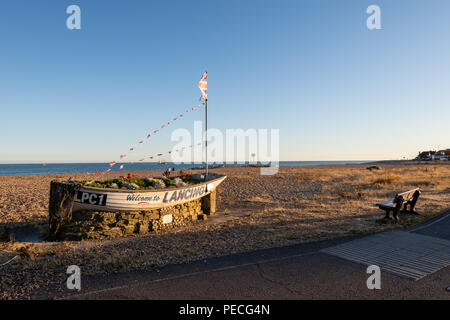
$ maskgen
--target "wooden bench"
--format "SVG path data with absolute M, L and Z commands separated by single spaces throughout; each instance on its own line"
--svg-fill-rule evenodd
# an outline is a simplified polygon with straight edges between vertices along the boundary
M 405 192 L 399 193 L 392 199 L 387 201 L 381 202 L 376 204 L 379 208 L 386 211 L 385 219 L 391 219 L 390 212 L 393 212 L 393 218 L 398 222 L 398 213 L 411 213 L 418 214 L 414 209 L 417 201 L 421 193 L 419 187 Z M 407 209 L 409 204 L 409 210 Z

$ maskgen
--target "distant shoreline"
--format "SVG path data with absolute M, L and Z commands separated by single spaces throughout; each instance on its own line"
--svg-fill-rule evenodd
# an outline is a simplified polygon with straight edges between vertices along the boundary
M 40 176 L 51 175 L 69 175 L 93 173 L 97 171 L 102 172 L 110 166 L 105 163 L 74 163 L 72 164 L 48 164 L 44 166 L 41 164 L 0 164 L 0 177 L 40 175 Z M 450 165 L 450 161 L 428 161 L 406 160 L 381 160 L 377 161 L 280 161 L 279 167 L 294 167 L 317 166 L 323 167 L 330 166 L 339 166 L 362 165 L 396 166 L 409 165 Z M 110 173 L 120 173 L 125 174 L 131 172 L 146 172 L 150 171 L 161 172 L 165 170 L 171 166 L 177 170 L 205 170 L 201 164 L 184 164 L 178 165 L 171 163 L 162 164 L 156 163 L 138 163 L 120 170 L 117 164 Z M 224 167 L 249 168 L 255 168 L 264 167 L 264 165 L 246 163 L 248 164 L 225 164 Z M 212 165 L 211 163 L 210 168 L 215 169 L 221 168 L 223 165 Z
M 106 163 L 78 163 L 62 164 L 50 163 L 45 165 L 41 164 L 0 164 L 0 176 L 14 176 L 37 175 L 66 174 L 82 174 L 98 172 L 102 172 L 111 167 Z M 194 170 L 203 166 L 203 164 L 197 163 L 180 164 L 168 163 L 164 164 L 143 162 L 130 165 L 126 164 L 124 169 L 120 170 L 119 163 L 111 168 L 111 173 L 121 173 L 145 171 L 163 171 L 170 167 L 180 170 Z M 306 166 L 329 165 L 341 165 L 362 164 L 369 163 L 369 161 L 356 161 L 351 160 L 347 161 L 280 161 L 278 165 L 282 167 L 289 166 Z M 244 163 L 236 163 L 234 164 L 224 164 L 225 167 L 251 167 L 260 166 L 260 164 Z M 210 164 L 210 167 L 216 167 L 216 164 Z
M 450 165 L 450 161 L 440 161 L 432 160 L 428 161 L 412 160 L 381 160 L 379 161 L 369 162 L 365 164 L 370 164 L 370 165 L 374 164 L 395 165 L 401 164 L 410 165 Z

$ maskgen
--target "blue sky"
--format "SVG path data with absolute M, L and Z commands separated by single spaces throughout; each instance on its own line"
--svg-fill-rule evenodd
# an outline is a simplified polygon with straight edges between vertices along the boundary
M 210 127 L 224 130 L 228 128 L 280 128 L 280 160 L 359 160 L 398 159 L 415 156 L 421 150 L 450 148 L 450 2 L 446 0 L 426 1 L 345 0 L 341 1 L 263 0 L 191 1 L 127 1 L 3 0 L 0 4 L 0 162 L 78 162 L 115 160 L 144 136 L 185 109 L 198 103 L 200 94 L 196 85 L 204 70 L 208 70 Z M 201 111 L 190 115 L 145 145 L 135 157 L 171 150 L 170 132 L 178 127 L 193 130 L 194 120 L 204 119 Z M 381 7 L 382 31 L 366 29 L 366 8 L 373 3 Z M 82 30 L 66 29 L 66 8 L 73 3 L 81 7 Z

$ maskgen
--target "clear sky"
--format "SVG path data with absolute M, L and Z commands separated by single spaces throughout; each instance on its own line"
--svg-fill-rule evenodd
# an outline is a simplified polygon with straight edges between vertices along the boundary
M 1 0 L 0 5 L 0 162 L 78 162 L 114 160 L 144 136 L 185 109 L 198 103 L 200 93 L 196 85 L 204 70 L 208 70 L 210 128 L 280 128 L 280 160 L 361 160 L 398 159 L 415 156 L 418 151 L 450 147 L 450 1 L 382 0 L 301 0 L 153 1 Z M 203 119 L 202 111 L 188 116 L 144 146 L 135 156 L 169 150 L 174 143 L 170 141 L 171 130 L 183 127 L 193 131 L 193 121 Z M 380 5 L 382 29 L 369 31 L 366 26 L 366 8 L 373 4 Z M 66 8 L 73 3 L 81 7 L 81 30 L 68 30 Z

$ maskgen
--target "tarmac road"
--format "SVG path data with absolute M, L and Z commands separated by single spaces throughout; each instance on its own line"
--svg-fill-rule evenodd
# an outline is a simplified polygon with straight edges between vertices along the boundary
M 191 263 L 167 266 L 159 270 L 144 272 L 131 272 L 100 277 L 82 278 L 82 292 L 70 297 L 72 299 L 217 299 L 221 300 L 264 299 L 435 299 L 450 299 L 450 292 L 446 291 L 450 284 L 450 266 L 416 281 L 403 278 L 382 271 L 380 290 L 368 290 L 366 283 L 367 279 L 366 266 L 355 263 L 320 252 L 321 249 L 343 243 L 361 237 L 347 237 L 337 239 L 285 247 L 260 250 L 208 259 Z M 450 212 L 442 214 L 423 225 L 417 226 L 407 231 L 450 240 Z

